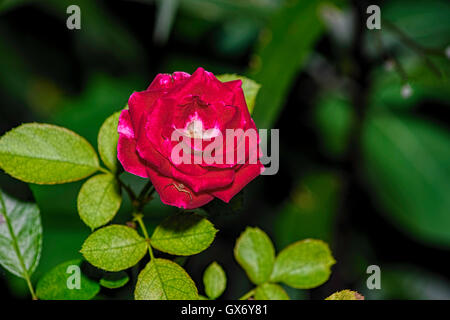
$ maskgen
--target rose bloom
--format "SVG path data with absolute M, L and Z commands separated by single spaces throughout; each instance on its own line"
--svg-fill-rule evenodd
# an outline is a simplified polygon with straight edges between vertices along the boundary
M 256 126 L 251 118 L 246 103 L 240 80 L 231 81 L 222 83 L 211 73 L 199 67 L 192 75 L 182 72 L 176 72 L 172 74 L 158 74 L 146 91 L 132 93 L 128 103 L 129 108 L 121 112 L 119 122 L 118 158 L 125 170 L 131 173 L 151 180 L 163 203 L 187 209 L 197 208 L 211 201 L 215 197 L 227 202 L 252 180 L 262 172 L 263 166 L 259 160 L 261 154 L 257 132 L 256 151 L 250 145 L 249 139 L 234 137 L 234 144 L 226 143 L 226 129 L 256 130 Z M 181 163 L 172 159 L 173 148 L 180 143 L 171 137 L 175 130 L 185 133 L 183 138 L 202 139 L 200 150 L 195 142 L 188 145 L 192 150 L 190 157 L 201 154 L 212 140 L 205 139 L 204 132 L 210 132 L 209 137 L 223 135 L 223 150 L 228 146 L 232 147 L 212 155 L 223 154 L 223 163 L 208 161 Z M 225 155 L 231 151 L 233 153 L 230 161 L 225 160 Z M 257 152 L 256 161 L 249 161 L 253 153 Z M 245 153 L 238 151 L 243 142 Z

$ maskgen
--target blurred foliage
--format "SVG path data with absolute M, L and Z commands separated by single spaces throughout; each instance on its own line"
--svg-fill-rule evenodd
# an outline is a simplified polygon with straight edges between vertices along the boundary
M 416 0 L 412 1 L 404 0 L 396 0 L 394 1 L 387 1 L 382 7 L 382 18 L 392 23 L 409 37 L 425 47 L 444 47 L 448 45 L 450 30 L 450 22 L 448 18 L 450 14 L 450 2 L 443 0 L 435 0 L 431 1 L 423 0 Z
M 275 224 L 275 233 L 278 246 L 283 247 L 290 243 L 292 239 L 318 238 L 330 243 L 333 237 L 334 224 L 341 194 L 342 182 L 338 175 L 327 172 L 318 172 L 309 174 L 301 179 L 301 183 L 294 190 L 289 201 L 282 208 L 279 212 Z
M 362 289 L 367 300 L 383 299 L 387 300 L 391 299 L 420 300 L 446 300 L 450 299 L 450 284 L 447 279 L 408 265 L 399 266 L 397 265 L 390 265 L 381 271 L 383 275 L 381 282 L 381 290 L 372 290 Z
M 314 119 L 317 127 L 320 132 L 323 152 L 334 158 L 342 158 L 347 151 L 350 140 L 351 128 L 353 127 L 355 119 L 354 111 L 351 106 L 349 100 L 336 94 L 329 94 L 324 96 L 317 102 L 317 106 L 315 109 Z
M 448 184 L 450 177 L 450 150 L 449 145 L 450 137 L 448 133 L 421 120 L 396 117 L 391 115 L 382 116 L 372 117 L 368 123 L 363 136 L 364 156 L 367 176 L 374 187 L 377 195 L 389 213 L 392 219 L 407 231 L 412 233 L 416 238 L 430 242 L 438 246 L 448 246 L 450 239 L 449 227 L 450 223 L 449 207 L 450 203 Z
M 287 5 L 274 14 L 272 19 L 267 28 L 264 29 L 260 35 L 258 45 L 250 63 L 250 76 L 261 85 L 262 89 L 256 100 L 258 107 L 255 111 L 254 116 L 255 123 L 262 128 L 270 128 L 276 120 L 286 99 L 287 94 L 293 83 L 293 78 L 304 64 L 315 43 L 321 34 L 323 29 L 319 16 L 319 9 L 326 1 L 316 0 L 312 1 L 289 1 Z

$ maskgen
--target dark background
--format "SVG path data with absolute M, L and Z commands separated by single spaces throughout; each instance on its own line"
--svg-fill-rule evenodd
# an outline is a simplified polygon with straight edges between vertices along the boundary
M 291 1 L 273 0 L 87 1 L 42 0 L 38 1 L 0 1 L 0 135 L 24 122 L 44 122 L 62 125 L 84 136 L 95 146 L 98 129 L 106 117 L 125 106 L 131 93 L 145 89 L 157 73 L 179 71 L 193 72 L 199 65 L 216 74 L 237 73 L 246 75 L 262 84 L 253 115 L 258 128 L 280 128 L 280 169 L 277 175 L 257 177 L 229 207 L 217 201 L 206 207 L 220 232 L 210 249 L 185 261 L 185 266 L 202 292 L 201 277 L 204 269 L 214 259 L 223 265 L 230 280 L 223 298 L 237 298 L 250 288 L 250 284 L 233 258 L 232 248 L 236 239 L 246 226 L 259 226 L 271 236 L 278 251 L 293 242 L 309 237 L 323 239 L 329 243 L 337 263 L 328 282 L 314 290 L 287 290 L 294 299 L 323 299 L 333 292 L 347 288 L 359 291 L 369 299 L 449 299 L 450 195 L 450 142 L 448 129 L 449 87 L 449 61 L 444 54 L 450 43 L 450 5 L 445 1 Z M 35 200 L 40 207 L 44 230 L 44 245 L 40 264 L 33 280 L 58 264 L 81 255 L 77 252 L 90 231 L 80 220 L 76 211 L 76 196 L 82 182 L 58 186 L 26 185 L 0 172 L 0 188 L 17 198 Z M 25 283 L 0 268 L 0 287 L 8 297 L 29 299 Z M 145 222 L 152 227 L 175 210 L 155 200 L 146 210 Z M 377 3 L 381 7 L 382 30 L 366 29 L 366 6 Z M 368 290 L 366 267 L 374 264 L 381 267 L 382 290 Z M 81 7 L 81 30 L 68 30 L 66 9 L 72 3 Z M 130 298 L 133 283 L 121 290 L 102 289 L 100 298 Z M 115 221 L 122 222 L 129 220 L 130 204 L 125 202 Z M 144 181 L 124 173 L 126 180 L 138 189 Z M 404 97 L 401 93 L 407 83 L 412 89 L 412 96 Z

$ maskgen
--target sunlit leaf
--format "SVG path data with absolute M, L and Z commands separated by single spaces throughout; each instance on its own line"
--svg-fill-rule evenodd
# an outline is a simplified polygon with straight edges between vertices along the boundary
M 334 293 L 325 299 L 326 300 L 364 300 L 364 296 L 355 291 L 347 290 L 344 290 Z
M 308 240 L 299 241 L 290 245 L 281 251 L 276 258 L 271 277 L 271 281 L 276 282 L 281 282 L 294 288 L 301 289 L 307 289 L 316 287 L 327 281 L 331 273 L 331 266 L 336 263 L 328 246 L 325 242 L 319 240 L 307 239 Z
M 223 293 L 226 288 L 227 279 L 224 271 L 220 265 L 215 261 L 208 266 L 203 275 L 203 279 L 206 295 L 211 299 L 217 299 Z
M 148 247 L 146 240 L 143 238 L 132 228 L 120 225 L 112 225 L 99 229 L 90 235 L 83 244 L 81 252 L 86 259 L 93 265 L 101 269 L 108 271 L 120 271 L 126 269 L 135 265 L 142 259 L 146 252 Z
M 128 283 L 129 281 L 129 277 L 126 272 L 121 271 L 123 272 L 108 273 L 103 276 L 99 281 L 100 285 L 107 288 L 112 289 L 114 289 L 122 287 Z
M 255 105 L 255 101 L 259 90 L 261 86 L 254 81 L 244 76 L 233 74 L 225 74 L 216 76 L 219 81 L 223 82 L 227 82 L 235 80 L 242 80 L 242 87 L 244 94 L 247 106 L 249 110 L 250 114 L 252 113 Z
M 181 266 L 169 260 L 157 258 L 159 259 L 152 259 L 142 271 L 139 275 L 135 290 L 135 300 L 198 300 L 198 292 L 194 282 Z
M 36 288 L 36 293 L 39 299 L 46 300 L 89 300 L 96 296 L 100 289 L 100 285 L 83 274 L 80 267 L 82 260 L 72 260 L 63 263 L 57 266 L 45 274 L 39 281 Z M 80 287 L 76 287 L 78 283 Z
M 101 127 L 98 134 L 98 148 L 100 156 L 102 160 L 105 164 L 112 172 L 116 172 L 118 163 L 117 156 L 117 146 L 119 135 L 117 130 L 120 113 L 119 111 L 107 118 Z
M 82 137 L 67 129 L 53 125 L 33 123 L 24 124 L 8 132 L 0 138 L 0 167 L 6 172 L 12 176 L 22 181 L 40 184 L 51 184 L 64 183 L 83 179 L 98 170 L 99 164 L 97 155 L 91 145 Z
M 245 271 L 251 281 L 256 284 L 261 284 L 268 280 L 273 269 L 275 257 L 275 251 L 272 243 L 269 237 L 263 231 L 258 228 L 247 227 L 237 240 L 234 250 L 234 255 L 236 259 Z
M 269 283 L 265 283 L 260 285 L 255 289 L 255 293 L 254 296 L 255 300 L 288 300 L 290 299 L 288 295 L 280 285 Z
M 171 216 L 158 225 L 151 237 L 151 245 L 158 250 L 175 255 L 191 255 L 196 254 L 208 248 L 214 239 L 215 235 L 217 231 L 212 224 L 205 218 L 199 215 L 192 213 L 184 213 Z
M 78 195 L 77 204 L 79 214 L 81 218 L 90 228 L 95 229 L 107 223 L 113 219 L 120 207 L 122 199 L 119 186 L 116 178 L 110 174 L 102 174 L 93 177 L 84 183 Z

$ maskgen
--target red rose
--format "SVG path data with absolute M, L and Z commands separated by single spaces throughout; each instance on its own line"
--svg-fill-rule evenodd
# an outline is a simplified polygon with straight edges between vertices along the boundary
M 263 167 L 259 160 L 259 137 L 256 132 L 256 128 L 247 108 L 240 80 L 222 83 L 211 73 L 199 67 L 192 75 L 182 72 L 176 72 L 172 74 L 158 74 L 146 91 L 132 93 L 128 103 L 130 110 L 122 110 L 118 127 L 119 136 L 118 149 L 118 158 L 126 171 L 142 177 L 149 177 L 164 203 L 188 209 L 197 208 L 209 202 L 215 197 L 227 202 L 247 184 L 262 172 Z M 190 149 L 187 158 L 191 159 L 190 163 L 175 161 L 173 152 L 180 142 L 174 139 L 174 133 L 190 141 L 183 146 Z M 231 129 L 242 129 L 232 140 L 226 140 L 226 133 Z M 241 132 L 255 132 L 257 142 L 252 144 Z M 222 144 L 211 153 L 213 139 Z M 213 161 L 221 158 L 224 161 Z M 208 145 L 210 154 L 207 151 Z

